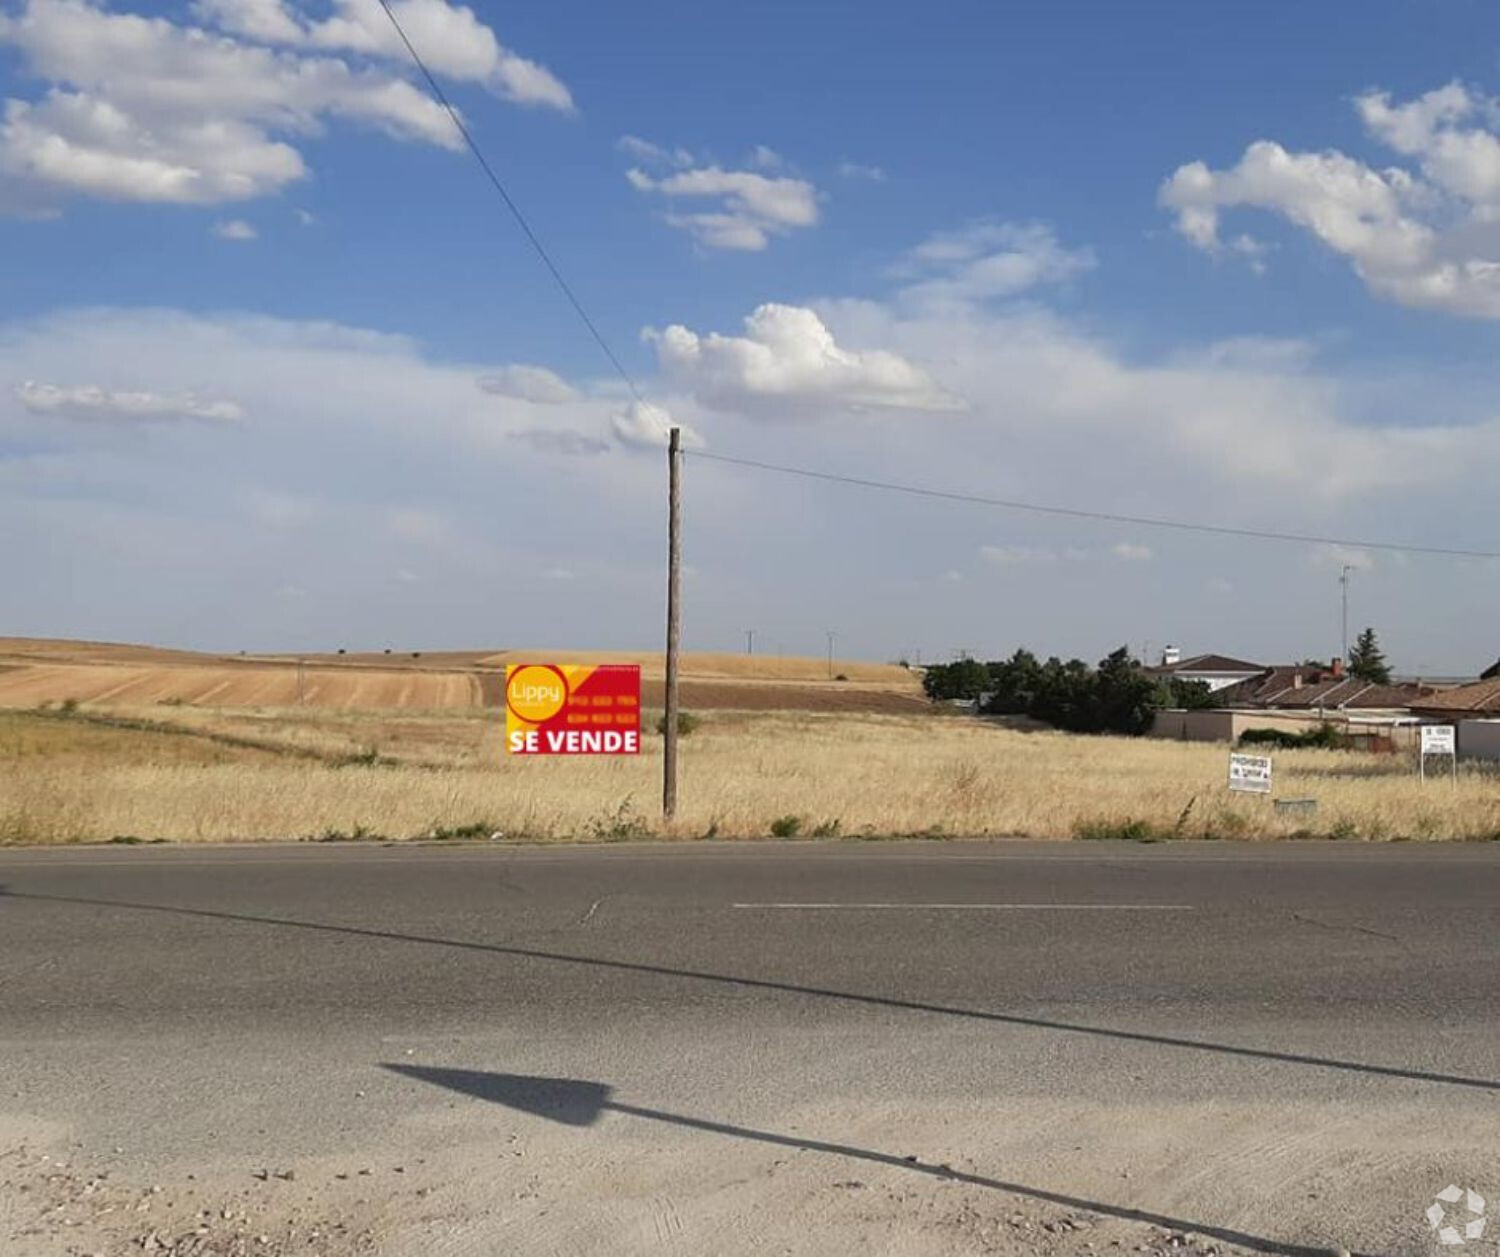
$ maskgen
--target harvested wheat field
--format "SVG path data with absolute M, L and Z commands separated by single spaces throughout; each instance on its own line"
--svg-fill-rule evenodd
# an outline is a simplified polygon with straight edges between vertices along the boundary
M 289 656 L 269 655 L 220 656 L 142 646 L 0 637 L 0 707 L 27 708 L 70 703 L 93 707 L 134 708 L 151 705 L 226 708 L 306 708 L 346 710 L 459 710 L 503 706 L 504 668 L 510 662 L 636 662 L 642 664 L 645 703 L 661 705 L 662 661 L 659 654 L 618 652 L 458 651 Z M 920 711 L 927 707 L 916 675 L 899 666 L 835 661 L 835 674 L 848 680 L 830 680 L 826 660 L 686 653 L 683 666 L 683 703 L 690 708 L 710 710 L 791 710 L 895 713 Z
M 129 714 L 13 712 L 0 717 L 0 841 L 58 843 L 128 838 L 188 841 L 502 835 L 508 839 L 544 841 L 902 835 L 1174 838 L 1315 836 L 1372 840 L 1500 839 L 1500 779 L 1470 772 L 1457 781 L 1419 783 L 1409 762 L 1397 757 L 1308 750 L 1277 753 L 1278 794 L 1318 800 L 1316 816 L 1277 816 L 1268 800 L 1229 796 L 1225 788 L 1226 748 L 1214 745 L 1024 732 L 973 719 L 935 716 L 711 714 L 682 745 L 681 819 L 670 828 L 659 820 L 660 739 L 651 735 L 639 757 L 507 760 L 494 714 L 149 710 Z M 191 748 L 174 758 L 159 753 L 159 738 L 179 738 Z

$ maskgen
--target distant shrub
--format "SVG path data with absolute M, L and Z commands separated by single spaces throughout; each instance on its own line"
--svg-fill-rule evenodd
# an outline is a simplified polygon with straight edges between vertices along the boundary
M 482 821 L 477 821 L 453 827 L 435 826 L 428 837 L 435 840 L 458 840 L 484 838 L 498 831 L 498 827 Z
M 78 709 L 78 700 L 73 697 L 69 697 L 62 700 L 59 709 L 62 714 L 71 715 L 75 713 Z
M 1146 842 L 1158 841 L 1160 836 L 1148 821 L 1132 818 L 1104 818 L 1078 821 L 1074 827 L 1074 838 L 1086 840 L 1112 840 Z
M 677 731 L 679 736 L 687 736 L 698 730 L 702 720 L 691 712 L 679 711 L 677 718 Z M 667 730 L 667 720 L 664 713 L 656 723 L 656 733 L 664 736 Z
M 608 811 L 590 821 L 586 828 L 587 836 L 596 841 L 607 842 L 626 841 L 652 836 L 648 822 L 635 809 L 632 796 L 627 795 L 613 812 Z
M 803 821 L 800 816 L 788 814 L 777 818 L 772 821 L 770 827 L 770 835 L 777 838 L 791 838 L 797 836 L 802 829 Z
M 1342 745 L 1341 736 L 1333 725 L 1323 721 L 1314 729 L 1297 732 L 1268 728 L 1254 728 L 1245 730 L 1240 736 L 1239 744 L 1249 746 L 1254 745 L 1269 746 L 1282 749 L 1335 749 Z

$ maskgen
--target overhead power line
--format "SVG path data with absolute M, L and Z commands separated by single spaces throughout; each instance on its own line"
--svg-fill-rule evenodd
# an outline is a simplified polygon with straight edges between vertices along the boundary
M 1380 541 L 1371 541 L 1245 528 L 1018 501 L 876 480 L 698 451 L 690 457 L 786 475 L 934 499 L 982 505 L 1037 514 L 1231 537 L 1461 558 L 1500 559 L 1500 552 Z M 636 401 L 645 404 L 642 391 L 600 330 L 462 120 L 458 112 L 404 30 L 388 0 L 378 1 L 411 59 L 424 78 L 434 99 L 448 115 L 450 120 L 533 249 L 589 333 Z
M 476 142 L 439 83 L 407 35 L 388 0 L 378 0 L 411 58 L 425 79 L 433 97 L 447 113 L 454 126 L 522 231 L 529 243 L 565 296 L 575 312 L 638 403 L 646 401 L 631 375 L 613 350 L 531 226 L 528 220 Z
M 696 450 L 689 457 L 786 475 L 926 498 L 981 505 L 1051 516 L 1250 539 L 1476 559 L 1500 559 L 1500 552 L 1383 541 L 1374 541 L 1218 525 L 1161 517 L 1141 516 L 998 498 L 807 469 Z

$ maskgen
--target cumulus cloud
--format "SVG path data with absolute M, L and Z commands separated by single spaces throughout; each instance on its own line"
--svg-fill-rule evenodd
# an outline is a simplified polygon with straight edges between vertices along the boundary
M 1155 556 L 1152 548 L 1143 544 L 1121 541 L 1111 547 L 1110 552 L 1115 558 L 1129 562 L 1149 561 Z
M 1225 243 L 1220 232 L 1225 211 L 1246 208 L 1270 212 L 1311 233 L 1332 251 L 1346 258 L 1372 294 L 1403 304 L 1471 317 L 1500 319 L 1500 103 L 1455 82 L 1405 103 L 1395 103 L 1386 92 L 1369 92 L 1354 103 L 1369 136 L 1415 164 L 1415 170 L 1396 166 L 1378 169 L 1338 151 L 1292 152 L 1270 139 L 1253 142 L 1234 166 L 1216 171 L 1199 159 L 1179 167 L 1162 185 L 1159 200 L 1174 214 L 1177 230 L 1194 245 L 1210 253 L 1233 249 L 1260 261 L 1265 245 L 1245 235 Z
M 656 343 L 660 363 L 674 381 L 683 385 L 705 404 L 731 410 L 765 413 L 804 413 L 822 408 L 847 409 L 883 408 L 925 411 L 962 409 L 963 401 L 937 384 L 929 374 L 897 354 L 881 349 L 858 351 L 841 347 L 816 311 L 802 307 L 766 303 L 745 319 L 745 336 L 700 335 L 679 324 L 648 334 Z
M 674 203 L 708 203 L 711 209 L 666 212 L 665 221 L 687 232 L 704 248 L 745 251 L 764 251 L 773 236 L 816 225 L 819 216 L 817 188 L 804 179 L 747 169 L 726 169 L 714 164 L 689 167 L 692 157 L 679 150 L 671 152 L 636 137 L 625 137 L 620 146 L 649 165 L 671 167 L 667 173 L 653 174 L 641 166 L 632 167 L 625 176 L 637 191 Z M 751 163 L 767 171 L 781 168 L 780 156 L 763 147 L 752 154 Z
M 611 430 L 621 445 L 642 449 L 665 448 L 669 445 L 670 429 L 674 426 L 681 428 L 680 441 L 684 449 L 702 448 L 705 444 L 702 438 L 693 428 L 676 422 L 667 410 L 649 403 L 634 401 L 612 417 Z
M 1015 297 L 1036 287 L 1063 283 L 1093 268 L 1096 263 L 1091 249 L 1069 249 L 1061 245 L 1049 225 L 979 221 L 955 230 L 936 233 L 908 253 L 895 270 L 896 276 L 907 281 L 900 294 L 907 302 L 934 307 L 961 308 L 990 300 Z
M 20 402 L 30 413 L 86 421 L 125 421 L 145 423 L 190 420 L 220 423 L 238 421 L 243 415 L 241 407 L 234 402 L 205 400 L 190 394 L 171 395 L 145 391 L 113 391 L 94 386 L 63 387 L 26 380 L 14 390 Z
M 884 182 L 887 176 L 885 170 L 877 165 L 860 163 L 849 161 L 842 161 L 837 168 L 837 172 L 841 178 L 853 180 L 863 180 L 873 182 Z
M 29 0 L 15 17 L 0 17 L 0 42 L 16 47 L 28 72 L 47 86 L 37 99 L 7 98 L 0 114 L 0 181 L 7 184 L 4 208 L 35 211 L 72 196 L 150 203 L 213 204 L 243 201 L 271 194 L 308 175 L 306 164 L 293 140 L 322 131 L 330 118 L 355 122 L 400 138 L 456 149 L 462 143 L 444 109 L 406 78 L 405 52 L 375 22 L 387 23 L 376 0 L 336 0 L 334 15 L 318 23 L 278 0 L 204 0 L 194 9 L 201 26 L 105 9 L 87 0 Z M 470 10 L 438 0 L 399 0 L 396 6 L 438 74 L 475 81 L 518 103 L 571 108 L 565 89 L 543 69 L 505 51 Z
M 258 231 L 251 223 L 242 219 L 217 221 L 212 228 L 212 234 L 219 239 L 242 242 L 251 241 L 258 238 Z
M 545 405 L 563 404 L 577 399 L 578 391 L 555 373 L 543 367 L 514 363 L 480 377 L 478 384 L 483 391 L 493 394 Z

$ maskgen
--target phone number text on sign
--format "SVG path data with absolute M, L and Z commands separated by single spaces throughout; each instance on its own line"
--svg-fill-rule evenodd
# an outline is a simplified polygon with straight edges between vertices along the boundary
M 517 664 L 506 666 L 506 750 L 514 755 L 570 754 L 574 755 L 635 754 L 640 750 L 640 665 L 581 665 Z

